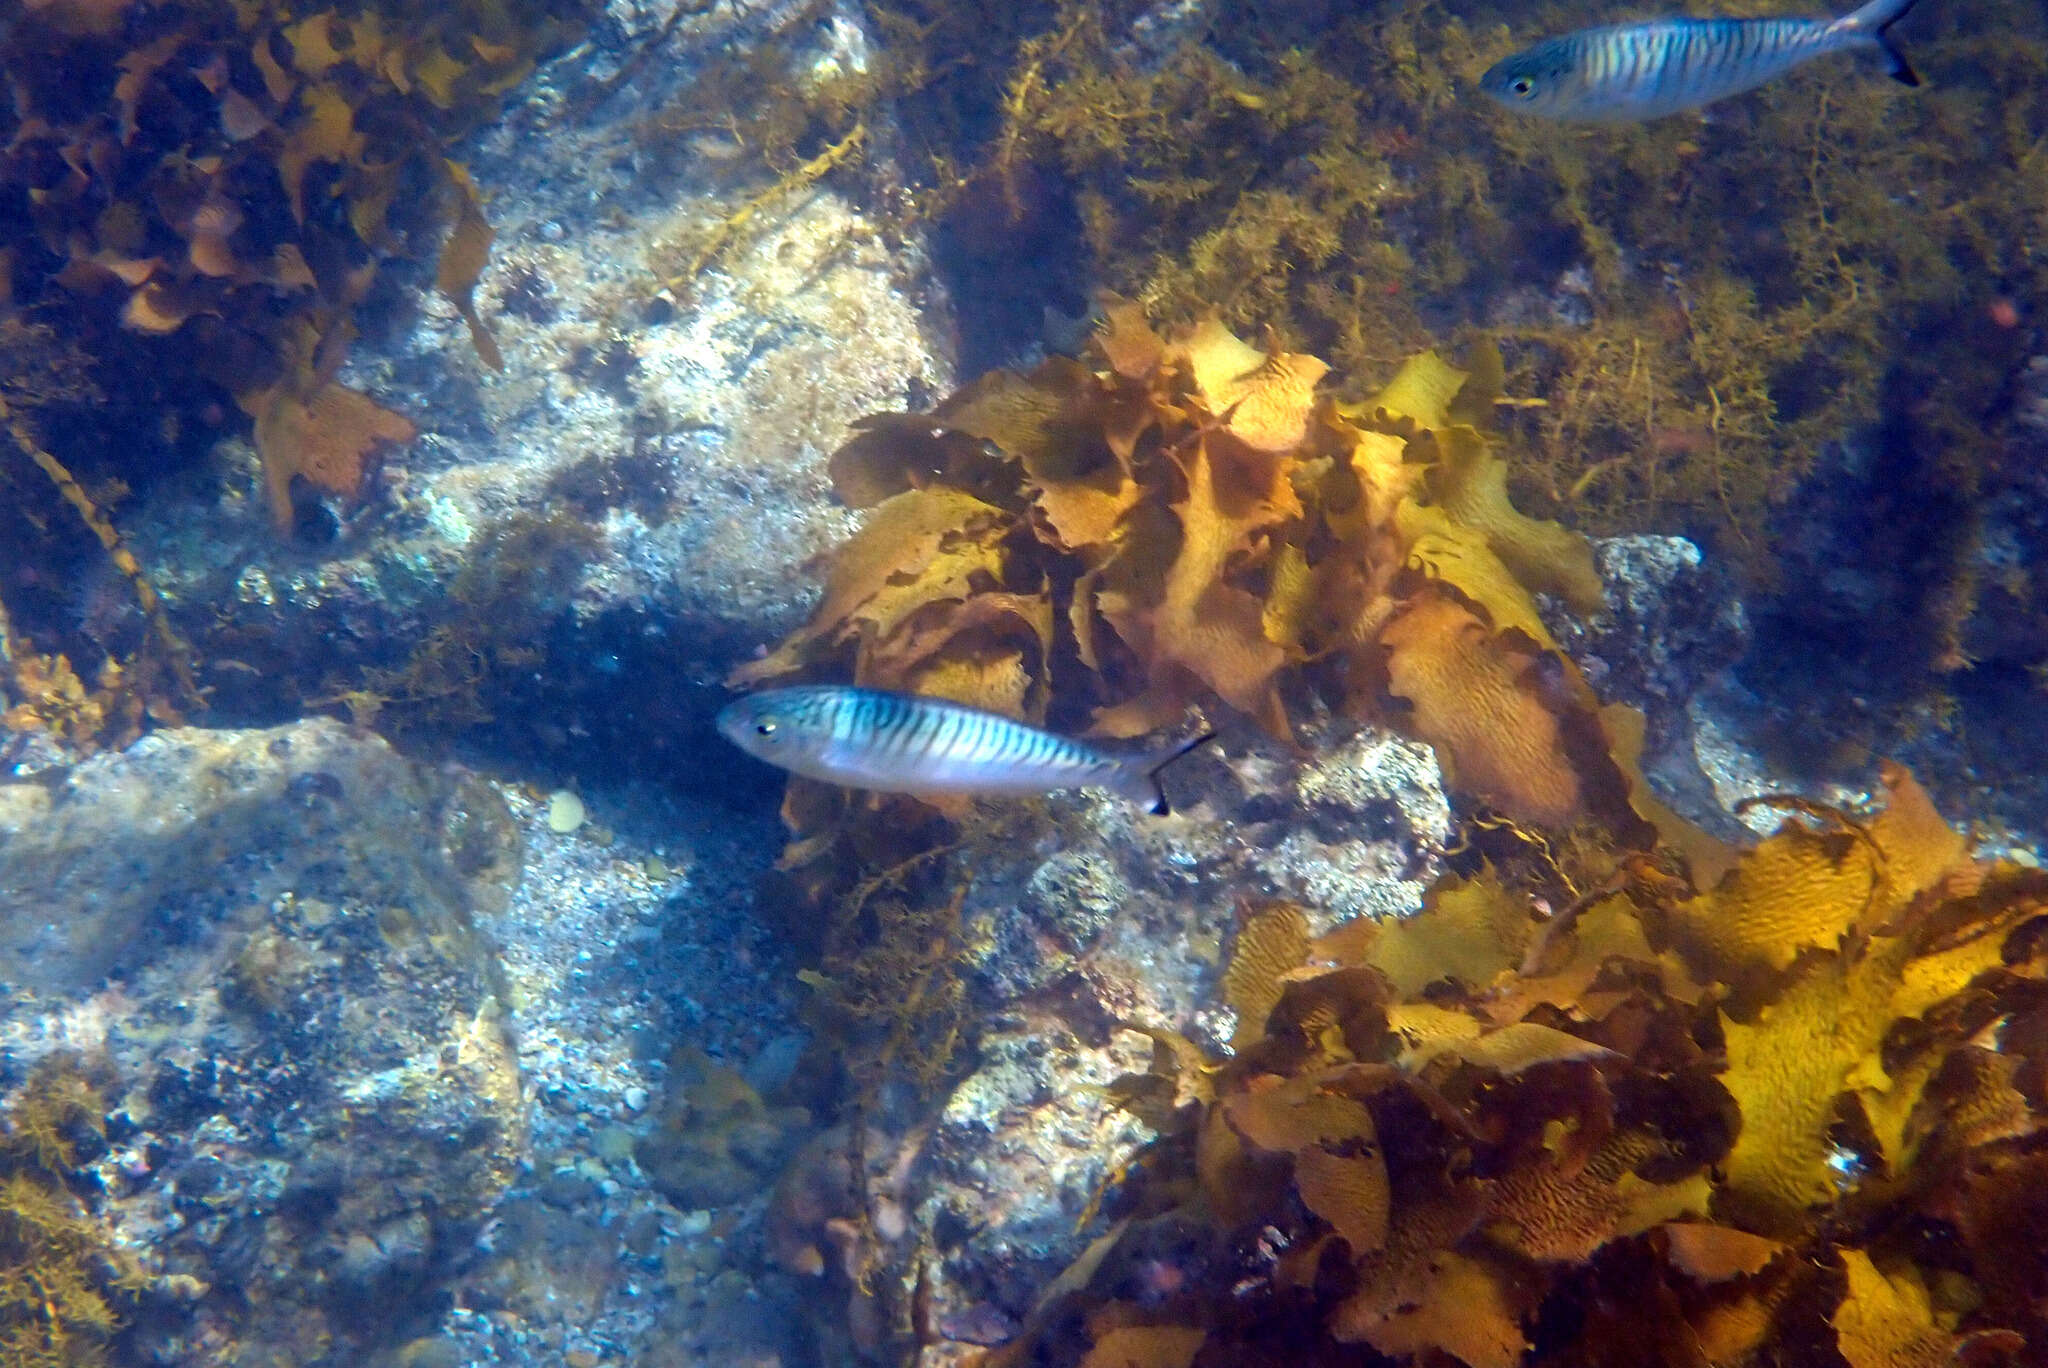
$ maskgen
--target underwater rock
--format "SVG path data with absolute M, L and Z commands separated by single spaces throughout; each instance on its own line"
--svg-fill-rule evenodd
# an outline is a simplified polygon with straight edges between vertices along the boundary
M 1080 1220 L 1143 1128 L 1106 1102 L 1099 1088 L 1149 1054 L 1150 1042 L 1116 1023 L 1168 1024 L 1215 1045 L 1231 1033 L 1217 978 L 1243 899 L 1299 896 L 1330 922 L 1356 915 L 1400 917 L 1417 909 L 1451 825 L 1438 767 L 1427 746 L 1325 718 L 1304 724 L 1306 761 L 1265 740 L 1232 735 L 1218 753 L 1197 752 L 1168 778 L 1176 815 L 1160 820 L 1117 798 L 1059 798 L 1000 817 L 968 836 L 952 867 L 969 873 L 960 914 L 971 998 L 983 1033 L 973 1071 L 951 1090 L 913 1175 L 915 1239 L 894 1250 L 929 1249 L 916 1269 L 897 1269 L 904 1287 L 922 1285 L 937 1345 L 921 1361 L 940 1364 L 963 1343 L 998 1343 L 1016 1332 L 1045 1282 L 1100 1230 Z
M 441 1333 L 460 1347 L 462 1363 L 685 1362 L 701 1351 L 720 1363 L 757 1361 L 714 1340 L 711 1303 L 775 1319 L 770 1332 L 797 1334 L 803 1318 L 782 1313 L 761 1232 L 779 1164 L 809 1138 L 802 1110 L 801 984 L 772 931 L 748 913 L 752 884 L 780 834 L 772 813 L 748 814 L 656 784 L 582 789 L 588 821 L 566 837 L 548 828 L 548 785 L 491 784 L 525 843 L 517 889 L 478 917 L 503 966 L 530 1106 L 531 1164 L 522 1165 L 456 1282 Z
M 1695 756 L 1694 719 L 1688 705 L 1740 660 L 1749 643 L 1748 618 L 1726 565 L 1707 557 L 1695 543 L 1683 537 L 1638 535 L 1595 540 L 1595 561 L 1602 579 L 1605 608 L 1587 621 L 1552 606 L 1544 621 L 1605 701 L 1624 703 L 1642 710 L 1646 719 L 1642 770 L 1660 796 L 1689 818 L 1724 836 L 1735 832 Z
M 195 932 L 180 921 L 187 898 L 223 887 L 223 870 L 238 861 L 270 860 L 284 867 L 265 872 L 265 885 L 283 890 L 295 873 L 359 839 L 358 852 L 376 849 L 362 823 L 389 822 L 395 832 L 421 794 L 408 764 L 383 742 L 355 739 L 338 725 L 324 723 L 266 731 L 163 731 L 150 734 L 123 752 L 97 755 L 70 769 L 45 771 L 40 781 L 0 785 L 0 978 L 36 994 L 73 995 L 95 988 L 110 970 L 146 961 Z M 398 848 L 418 846 L 417 835 Z
M 1676 722 L 1690 696 L 1717 673 L 1739 659 L 1747 643 L 1747 619 L 1726 567 L 1708 560 L 1696 544 L 1682 537 L 1641 535 L 1599 539 L 1593 544 L 1607 608 L 1588 622 L 1562 611 L 1546 617 L 1546 622 L 1607 702 L 1625 702 L 1645 711 L 1653 735 Z
M 722 675 L 756 643 L 797 625 L 818 591 L 806 562 L 844 538 L 852 519 L 830 499 L 823 460 L 859 415 L 911 403 L 949 380 L 922 249 L 821 181 L 758 200 L 774 178 L 759 162 L 690 152 L 728 112 L 695 109 L 692 82 L 780 45 L 793 72 L 845 59 L 845 24 L 815 25 L 803 5 L 695 8 L 639 62 L 634 44 L 654 40 L 669 7 L 620 5 L 612 23 L 521 87 L 504 119 L 457 152 L 485 196 L 496 241 L 475 295 L 504 352 L 502 373 L 481 364 L 455 307 L 435 296 L 414 312 L 367 320 L 347 380 L 416 423 L 424 435 L 391 453 L 360 505 L 303 508 L 292 543 L 280 543 L 263 509 L 255 453 L 239 438 L 222 444 L 213 468 L 153 492 L 123 523 L 196 653 L 219 715 L 254 718 L 290 716 L 312 702 L 444 735 L 498 716 L 537 719 L 500 732 L 496 744 L 593 769 L 675 773 L 724 762 L 702 743 Z M 711 229 L 745 210 L 744 227 L 691 280 L 665 288 Z M 629 80 L 614 92 L 604 82 L 630 62 Z
M 1963 655 L 1971 662 L 2005 669 L 2048 673 L 2048 356 L 2033 356 L 2019 376 L 2012 429 L 1986 476 L 1979 509 L 1980 523 L 1969 561 L 1978 592 L 1960 632 Z
M 1167 780 L 1179 815 L 1161 820 L 1116 797 L 1052 800 L 1043 819 L 1008 814 L 971 833 L 954 866 L 971 872 L 960 909 L 968 961 L 981 1008 L 995 1012 L 1045 990 L 1073 986 L 1111 1019 L 1137 1000 L 1170 1017 L 1191 1013 L 1206 996 L 1203 957 L 1212 961 L 1230 926 L 1234 897 L 1296 897 L 1327 909 L 1332 921 L 1357 915 L 1402 916 L 1415 908 L 1449 829 L 1449 809 L 1436 762 L 1427 747 L 1373 728 L 1323 722 L 1303 727 L 1308 761 L 1289 756 L 1261 738 L 1228 741 L 1224 757 L 1198 751 Z
M 166 730 L 37 783 L 7 786 L 8 992 L 0 1009 L 0 1077 L 12 1081 L 52 1051 L 74 1052 L 110 1077 L 106 1151 L 96 1164 L 108 1225 L 157 1274 L 192 1278 L 209 1289 L 181 1307 L 150 1309 L 147 1330 L 159 1364 L 215 1364 L 230 1342 L 301 1364 L 359 1362 L 371 1347 L 422 1332 L 439 1308 L 436 1292 L 469 1248 L 525 1149 L 526 1117 L 495 956 L 471 923 L 472 906 L 501 898 L 516 853 L 450 845 L 473 821 L 478 788 L 417 771 L 382 742 L 324 720 L 265 731 Z
M 1725 720 L 1809 790 L 1815 777 L 1867 791 L 1872 758 L 1891 758 L 1910 767 L 1946 811 L 1964 813 L 1987 839 L 2032 847 L 2048 824 L 2048 737 L 2038 725 L 2042 679 L 2048 676 L 2048 470 L 2048 357 L 1993 372 L 2001 384 L 1953 393 L 1934 385 L 1939 404 L 1910 388 L 1881 424 L 1828 444 L 1778 518 L 1798 535 L 1785 538 L 1774 591 L 1752 595 L 1749 606 L 1757 642 L 1739 670 L 1744 694 L 1722 709 Z
M 1030 1014 L 983 1038 L 978 1070 L 953 1092 L 934 1129 L 921 1170 L 923 1196 L 914 1213 L 916 1228 L 928 1249 L 921 1266 L 933 1334 L 940 1340 L 993 1346 L 1014 1337 L 1046 1282 L 1069 1262 L 1083 1242 L 1076 1233 L 1115 1165 L 1145 1134 L 1129 1115 L 1105 1105 L 1101 1089 L 1149 1055 L 1149 1041 L 1127 1033 L 1106 1045 L 1088 1045 L 1052 1014 Z

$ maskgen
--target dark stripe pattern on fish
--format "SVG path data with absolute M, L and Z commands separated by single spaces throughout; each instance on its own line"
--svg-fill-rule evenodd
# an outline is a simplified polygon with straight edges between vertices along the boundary
M 1018 796 L 1082 787 L 1102 787 L 1163 813 L 1168 810 L 1158 771 L 1213 737 L 1211 733 L 1152 754 L 1122 755 L 988 711 L 925 696 L 847 686 L 813 685 L 769 690 L 737 700 L 722 710 L 716 722 L 722 735 L 751 755 L 803 777 L 854 788 L 927 795 Z
M 1524 113 L 1565 120 L 1617 122 L 1640 121 L 1693 109 L 1760 86 L 1816 58 L 1840 51 L 1875 50 L 1885 58 L 1889 75 L 1908 86 L 1919 80 L 1886 33 L 1916 0 L 1873 0 L 1850 14 L 1832 18 L 1678 18 L 1586 29 L 1542 42 L 1494 65 L 1480 79 L 1481 90 L 1500 103 Z

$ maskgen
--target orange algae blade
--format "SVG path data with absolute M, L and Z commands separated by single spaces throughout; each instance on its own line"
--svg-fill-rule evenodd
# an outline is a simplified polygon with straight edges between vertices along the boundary
M 443 164 L 459 198 L 458 217 L 443 246 L 436 270 L 436 289 L 452 302 L 468 327 L 475 351 L 486 366 L 495 371 L 504 370 L 503 356 L 491 332 L 478 315 L 474 302 L 474 289 L 488 261 L 493 231 L 483 214 L 476 189 L 465 168 L 451 161 Z

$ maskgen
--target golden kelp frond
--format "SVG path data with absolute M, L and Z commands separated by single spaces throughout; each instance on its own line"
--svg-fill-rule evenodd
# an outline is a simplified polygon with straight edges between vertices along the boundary
M 1206 1332 L 1192 1327 L 1125 1325 L 1106 1329 L 1096 1338 L 1090 1351 L 1081 1361 L 1081 1368 L 1189 1368 L 1206 1338 Z
M 1213 317 L 1205 320 L 1165 354 L 1168 360 L 1184 365 L 1208 413 L 1222 422 L 1225 429 L 1256 451 L 1287 454 L 1299 448 L 1305 438 L 1316 386 L 1330 367 L 1318 357 L 1274 351 L 1262 352 L 1241 341 Z
M 1185 461 L 1186 496 L 1171 507 L 1180 521 L 1179 548 L 1153 595 L 1098 593 L 1097 607 L 1129 646 L 1144 642 L 1155 682 L 1191 675 L 1236 709 L 1265 722 L 1272 731 L 1286 730 L 1277 691 L 1277 678 L 1286 654 L 1265 635 L 1263 606 L 1256 594 L 1230 582 L 1235 567 L 1260 552 L 1255 534 L 1284 517 L 1284 510 L 1257 498 L 1236 509 L 1226 507 L 1207 441 L 1198 439 Z
M 1879 1270 L 1862 1250 L 1848 1249 L 1840 1253 L 1849 1288 L 1833 1319 L 1840 1351 L 1852 1368 L 1936 1368 L 1952 1362 L 1959 1338 L 1938 1326 L 1927 1289 L 1918 1273 L 1909 1266 L 1890 1276 Z
M 1698 901 L 1647 857 L 1627 852 L 1587 898 L 1562 911 L 1500 871 L 1436 887 L 1412 919 L 1344 927 L 1308 943 L 1300 909 L 1267 907 L 1247 923 L 1224 983 L 1234 1002 L 1265 1004 L 1263 1033 L 1241 1026 L 1231 1059 L 1202 1062 L 1200 1093 L 1180 1088 L 1193 1048 L 1158 1030 L 1153 1069 L 1112 1091 L 1143 1105 L 1147 1077 L 1177 1101 L 1160 1136 L 1116 1197 L 1130 1209 L 1214 1222 L 1238 1250 L 1225 1275 L 1149 1308 L 1115 1303 L 1117 1326 L 1198 1329 L 1218 1362 L 1317 1361 L 1361 1342 L 1401 1363 L 1492 1368 L 1684 1368 L 1836 1358 L 1857 1368 L 2033 1364 L 2048 1354 L 2048 1259 L 2038 1234 L 2048 1215 L 2041 1121 L 2048 1112 L 2048 875 L 1970 863 L 1966 847 L 1901 771 L 1884 774 L 1893 805 L 1871 818 L 1817 808 L 1738 862 L 1721 886 L 1745 897 L 1706 962 L 1729 976 L 1698 983 L 1664 941 L 1666 929 L 1697 938 Z M 1882 877 L 1821 877 L 1800 843 L 1822 836 L 1820 823 Z M 1758 976 L 1755 964 L 1786 947 L 1789 907 L 1830 934 L 1801 941 L 1784 973 Z M 1052 1298 L 1067 1321 L 1097 1314 L 1085 1285 L 1068 1282 Z M 1008 1362 L 1028 1358 L 1035 1330 L 1004 1351 Z
M 1673 930 L 1683 943 L 1699 950 L 1705 967 L 1717 977 L 1730 978 L 1758 970 L 1783 974 L 1804 951 L 1833 951 L 1858 924 L 1867 922 L 1874 911 L 1879 877 L 1874 849 L 1844 832 L 1820 832 L 1796 823 L 1787 825 L 1745 858 L 1720 886 L 1679 906 L 1673 913 Z
M 497 342 L 474 306 L 474 289 L 487 263 L 494 233 L 484 215 L 478 191 L 465 168 L 451 161 L 443 162 L 449 181 L 456 193 L 459 205 L 456 220 L 444 243 L 436 267 L 436 288 L 453 304 L 466 323 L 479 358 L 492 370 L 502 371 L 505 365 Z
M 1543 623 L 1530 591 L 1492 550 L 1482 530 L 1455 522 L 1442 507 L 1402 504 L 1400 510 L 1400 533 L 1409 546 L 1407 568 L 1454 590 L 1457 597 L 1484 614 L 1487 624 L 1500 631 L 1513 630 L 1542 649 L 1556 651 L 1556 644 Z
M 886 638 L 916 612 L 932 603 L 965 601 L 977 574 L 993 579 L 1000 568 L 999 538 L 1005 521 L 1001 511 L 965 493 L 942 486 L 906 491 L 885 500 L 834 560 L 821 603 L 810 621 L 771 655 L 735 670 L 732 683 L 755 683 L 800 671 L 817 650 L 836 654 L 844 641 Z
M 1790 1232 L 1814 1209 L 1833 1199 L 1839 1175 L 1831 1165 L 1836 1149 L 1830 1135 L 1839 1097 L 1859 1067 L 1883 1074 L 1876 1057 L 1889 1014 L 1890 988 L 1877 964 L 1855 965 L 1833 955 L 1813 958 L 1780 997 L 1763 1010 L 1754 1024 L 1725 1023 L 1728 1063 L 1725 1080 L 1746 1118 L 1742 1133 L 1730 1158 L 1722 1207 L 1748 1227 L 1776 1235 Z
M 1468 373 L 1448 364 L 1433 349 L 1409 358 L 1382 390 L 1361 403 L 1337 406 L 1338 415 L 1363 428 L 1385 431 L 1407 437 L 1444 428 L 1452 421 L 1451 409 L 1468 378 Z
M 1306 962 L 1310 946 L 1309 928 L 1304 911 L 1294 904 L 1280 903 L 1254 913 L 1239 931 L 1236 948 L 1227 967 L 1222 984 L 1223 1001 L 1237 1014 L 1236 1039 L 1253 1040 L 1264 1034 L 1268 1015 L 1283 995 L 1283 978 Z
M 384 446 L 411 441 L 417 430 L 408 419 L 379 405 L 365 395 L 329 381 L 316 380 L 310 393 L 301 393 L 288 381 L 242 397 L 243 405 L 254 417 L 253 440 L 263 464 L 266 495 L 273 524 L 281 534 L 289 530 L 293 517 L 293 483 L 300 478 L 323 493 L 353 498 L 361 489 L 376 456 Z
M 1108 298 L 1090 362 L 1053 358 L 1028 371 L 996 371 L 974 380 L 924 414 L 871 415 L 828 464 L 837 491 L 870 519 L 840 553 L 814 619 L 733 681 L 750 684 L 848 669 L 860 681 L 949 679 L 954 696 L 1044 698 L 1055 722 L 1128 738 L 1172 724 L 1190 706 L 1221 702 L 1281 737 L 1291 732 L 1282 696 L 1314 661 L 1342 665 L 1317 677 L 1342 708 L 1399 726 L 1437 746 L 1455 787 L 1519 820 L 1558 827 L 1585 820 L 1638 847 L 1655 837 L 1632 799 L 1641 783 L 1620 760 L 1592 692 L 1546 631 L 1533 596 L 1554 593 L 1581 611 L 1600 604 L 1589 547 L 1569 531 L 1519 515 L 1506 500 L 1505 461 L 1482 431 L 1499 394 L 1499 356 L 1482 343 L 1471 374 L 1430 353 L 1411 359 L 1372 401 L 1341 407 L 1317 395 L 1328 368 L 1319 358 L 1246 342 L 1214 319 L 1161 335 L 1132 302 Z M 1053 632 L 1034 649 L 996 651 L 969 637 L 918 649 L 916 670 L 887 662 L 909 612 L 1002 594 L 1048 595 Z M 1072 659 L 1082 666 L 1051 689 L 1050 662 Z
M 1663 1231 L 1663 1249 L 1670 1267 L 1701 1284 L 1719 1283 L 1759 1273 L 1784 1254 L 1786 1245 L 1733 1228 L 1704 1222 L 1684 1222 L 1669 1224 Z
M 1530 677 L 1548 658 L 1536 644 L 1516 649 L 1498 641 L 1485 622 L 1462 605 L 1442 596 L 1420 598 L 1395 617 L 1379 638 L 1386 648 L 1390 694 L 1411 704 L 1409 720 L 1413 733 L 1433 746 L 1444 764 L 1447 786 L 1473 796 L 1517 818 L 1551 826 L 1564 826 L 1580 811 L 1583 796 L 1578 777 L 1566 756 L 1561 724 Z
M 1703 1173 L 1669 1184 L 1648 1182 L 1631 1171 L 1630 1158 L 1644 1138 L 1631 1133 L 1613 1137 L 1581 1167 L 1537 1158 L 1510 1171 L 1496 1186 L 1487 1235 L 1500 1246 L 1547 1265 L 1583 1263 L 1612 1241 L 1636 1235 L 1662 1224 L 1705 1213 L 1711 1186 Z
M 1468 426 L 1441 429 L 1436 445 L 1440 461 L 1431 471 L 1430 486 L 1437 504 L 1451 520 L 1484 536 L 1491 549 L 1530 590 L 1555 594 L 1580 615 L 1599 613 L 1603 602 L 1601 583 L 1587 541 L 1554 521 L 1533 520 L 1512 507 L 1507 492 L 1508 464 L 1492 451 L 1481 434 Z
M 1490 868 L 1471 880 L 1447 882 L 1433 891 L 1430 915 L 1380 923 L 1376 940 L 1360 958 L 1384 975 L 1402 998 L 1419 997 L 1430 984 L 1450 979 L 1474 994 L 1484 991 L 1519 963 L 1536 927 L 1528 901 L 1503 885 Z
M 1918 783 L 1894 766 L 1882 772 L 1890 797 L 1883 814 L 1867 826 L 1837 814 L 1820 812 L 1821 826 L 1789 822 L 1713 889 L 1679 906 L 1674 915 L 1673 932 L 1718 976 L 1732 980 L 1756 973 L 1783 974 L 1804 951 L 1827 951 L 1887 924 L 1917 896 L 1963 862 L 1966 843 L 1942 821 Z

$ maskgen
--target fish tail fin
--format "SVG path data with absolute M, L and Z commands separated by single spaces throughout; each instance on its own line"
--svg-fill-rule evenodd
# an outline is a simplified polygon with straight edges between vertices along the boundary
M 1204 745 L 1217 739 L 1216 731 L 1208 731 L 1188 741 L 1176 743 L 1153 755 L 1132 761 L 1128 782 L 1123 786 L 1134 801 L 1149 802 L 1149 810 L 1153 815 L 1166 816 L 1171 810 L 1160 777 L 1163 771 Z
M 1888 76 L 1904 85 L 1918 87 L 1920 79 L 1887 31 L 1913 7 L 1917 0 L 1870 0 L 1841 21 L 1845 27 L 1866 35 L 1874 42 L 1882 56 Z

